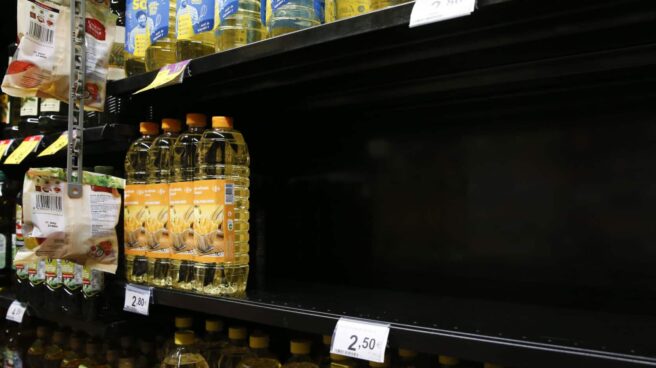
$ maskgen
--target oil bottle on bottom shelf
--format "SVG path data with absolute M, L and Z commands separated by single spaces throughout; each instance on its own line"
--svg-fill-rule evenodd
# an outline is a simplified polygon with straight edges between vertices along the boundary
M 164 368 L 209 368 L 208 364 L 200 353 L 195 343 L 196 341 L 193 331 L 188 330 L 176 332 L 174 338 L 176 347 L 169 352 L 163 361 L 161 367 Z
M 222 351 L 217 364 L 217 368 L 236 368 L 240 361 L 251 352 L 248 346 L 248 336 L 246 328 L 242 327 L 230 327 L 228 330 L 228 337 L 229 341 L 227 346 Z
M 218 295 L 237 295 L 245 292 L 249 269 L 248 247 L 249 215 L 249 195 L 250 157 L 247 145 L 242 134 L 234 128 L 232 117 L 216 116 L 212 118 L 212 128 L 205 131 L 198 144 L 198 161 L 197 180 L 194 185 L 194 193 L 197 210 L 194 230 L 198 236 L 194 270 L 194 290 L 202 293 Z
M 250 352 L 238 363 L 237 368 L 280 368 L 281 364 L 277 357 L 269 349 L 269 336 L 260 332 L 249 335 L 249 344 Z

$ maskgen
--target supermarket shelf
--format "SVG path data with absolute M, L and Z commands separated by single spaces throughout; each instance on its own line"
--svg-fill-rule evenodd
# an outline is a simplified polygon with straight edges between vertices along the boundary
M 554 83 L 569 84 L 567 79 L 590 75 L 620 71 L 656 65 L 656 35 L 648 31 L 656 17 L 654 3 L 645 0 L 601 1 L 501 1 L 481 0 L 477 11 L 471 16 L 411 29 L 407 25 L 413 4 L 405 4 L 263 41 L 240 48 L 192 60 L 185 83 L 134 96 L 140 100 L 174 98 L 181 103 L 192 102 L 197 107 L 202 103 L 214 103 L 218 100 L 227 100 L 226 107 L 240 112 L 238 97 L 248 95 L 274 100 L 291 95 L 301 98 L 295 108 L 326 109 L 336 106 L 387 104 L 391 101 L 407 106 L 419 95 L 432 101 L 461 99 L 465 96 L 517 91 L 523 88 L 534 91 Z M 116 95 L 129 94 L 147 85 L 156 74 L 152 72 L 110 83 L 107 92 Z
M 121 329 L 125 323 L 124 321 L 86 321 L 81 318 L 67 316 L 60 313 L 51 313 L 33 308 L 28 302 L 28 307 L 24 319 L 32 317 L 58 324 L 63 327 L 69 328 L 75 331 L 80 331 L 92 336 L 100 337 L 105 336 L 111 331 Z M 8 291 L 4 291 L 0 293 L 0 309 L 7 309 L 16 298 L 14 293 Z
M 511 366 L 542 367 L 656 367 L 656 359 L 650 337 L 656 332 L 656 319 L 647 317 L 626 316 L 482 301 L 339 287 L 328 287 L 320 285 L 293 286 L 287 285 L 269 290 L 252 290 L 244 299 L 206 296 L 165 289 L 154 289 L 155 304 L 222 316 L 317 334 L 331 334 L 339 317 L 363 318 L 391 324 L 390 345 L 407 347 L 428 353 L 461 356 L 480 361 L 492 361 Z

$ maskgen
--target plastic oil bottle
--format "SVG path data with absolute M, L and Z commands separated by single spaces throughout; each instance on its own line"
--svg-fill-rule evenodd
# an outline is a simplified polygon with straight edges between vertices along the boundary
M 314 361 L 310 355 L 311 351 L 311 342 L 307 340 L 291 340 L 290 345 L 290 350 L 291 356 L 283 366 L 285 368 L 319 368 L 318 364 Z
M 245 291 L 249 269 L 249 175 L 250 156 L 247 145 L 242 134 L 233 128 L 232 118 L 216 115 L 212 120 L 212 128 L 204 132 L 199 144 L 198 180 L 217 180 L 224 189 L 225 195 L 217 204 L 224 206 L 222 214 L 220 208 L 209 215 L 210 208 L 199 207 L 199 221 L 207 220 L 205 224 L 210 223 L 215 227 L 211 229 L 202 229 L 200 225 L 196 230 L 202 234 L 207 255 L 198 256 L 195 268 L 195 289 L 203 293 L 235 295 Z M 212 260 L 212 252 L 220 256 Z M 220 257 L 222 248 L 224 257 Z
M 44 366 L 47 368 L 59 368 L 61 364 L 63 357 L 64 352 L 63 347 L 65 343 L 66 338 L 66 334 L 62 330 L 58 330 L 53 333 L 52 337 L 51 342 L 45 349 L 44 356 Z
M 233 0 L 231 1 L 221 1 L 219 11 L 220 23 L 216 30 L 216 51 L 224 51 L 233 48 L 242 46 L 265 39 L 265 29 L 262 23 L 261 14 L 261 1 L 257 0 Z
M 145 61 L 146 51 L 151 42 L 151 32 L 154 26 L 152 19 L 149 15 L 149 9 L 147 5 L 147 1 L 141 0 L 126 0 L 125 17 L 125 30 L 124 28 L 125 35 L 124 54 L 125 74 L 128 76 L 132 76 L 146 72 L 146 66 Z M 157 8 L 156 4 L 153 8 Z
M 71 336 L 69 344 L 69 349 L 64 351 L 60 367 L 63 368 L 78 368 L 80 361 L 83 357 L 83 339 L 79 336 Z
M 176 33 L 177 43 L 176 48 L 178 60 L 184 60 L 191 59 L 211 54 L 215 52 L 215 41 L 213 32 L 214 28 L 214 1 L 209 0 L 177 0 L 176 25 Z
M 133 283 L 145 283 L 147 276 L 147 261 L 145 255 L 151 241 L 146 226 L 146 208 L 139 193 L 143 191 L 144 184 L 147 184 L 148 173 L 147 168 L 148 151 L 153 142 L 158 131 L 157 124 L 150 122 L 141 122 L 140 127 L 141 137 L 132 143 L 127 152 L 125 160 L 125 171 L 127 178 L 126 192 L 134 189 L 136 200 L 128 202 L 127 194 L 126 196 L 124 224 L 125 238 L 126 279 Z M 136 203 L 136 205 L 129 204 Z
M 319 0 L 271 0 L 271 15 L 268 21 L 269 36 L 273 37 L 318 25 L 321 23 L 320 4 Z
M 148 283 L 155 286 L 166 287 L 171 286 L 172 282 L 169 271 L 170 265 L 170 249 L 172 245 L 172 237 L 169 231 L 169 215 L 168 186 L 171 181 L 172 175 L 171 165 L 172 161 L 172 149 L 181 129 L 181 122 L 176 119 L 164 118 L 161 125 L 163 133 L 154 140 L 148 152 L 148 181 L 156 194 L 156 201 L 160 201 L 158 206 L 150 206 L 150 213 L 152 221 L 156 226 L 151 247 L 146 255 L 148 260 Z
M 36 330 L 36 334 L 37 338 L 27 350 L 27 355 L 26 359 L 29 367 L 40 368 L 45 368 L 45 350 L 48 344 L 48 340 L 50 332 L 47 326 L 38 326 Z
M 168 353 L 161 366 L 163 368 L 209 368 L 208 364 L 198 350 L 195 344 L 195 334 L 191 331 L 180 331 L 175 333 L 175 348 Z
M 222 351 L 216 368 L 236 368 L 241 360 L 251 352 L 248 346 L 247 331 L 245 327 L 230 327 L 228 330 L 229 343 Z
M 85 355 L 79 362 L 79 366 L 83 366 L 89 368 L 95 368 L 100 365 L 104 364 L 105 360 L 99 343 L 95 341 L 87 341 L 85 348 Z
M 186 316 L 176 316 L 174 320 L 175 332 L 186 331 L 193 329 L 193 321 L 192 317 Z M 166 341 L 164 355 L 168 355 L 169 352 L 175 348 L 175 339 L 170 340 Z
M 408 2 L 408 0 L 369 0 L 371 1 L 370 5 L 370 9 L 371 11 L 388 7 Z
M 369 12 L 372 8 L 372 2 L 377 1 L 381 3 L 385 1 L 389 2 L 390 0 L 325 0 L 335 4 L 331 6 L 326 5 L 327 8 L 331 7 L 334 8 L 334 13 L 335 19 L 343 19 L 363 14 Z
M 269 351 L 269 336 L 261 333 L 253 333 L 249 338 L 249 347 L 251 352 L 243 358 L 237 366 L 239 368 L 281 368 L 281 363 L 274 354 Z
M 197 147 L 207 123 L 205 114 L 190 113 L 185 116 L 188 130 L 180 135 L 173 145 L 173 181 L 169 186 L 169 199 L 171 207 L 169 212 L 171 229 L 173 237 L 173 246 L 171 254 L 171 264 L 170 269 L 173 288 L 187 290 L 192 289 L 194 265 L 194 253 L 198 240 L 198 235 L 194 228 L 195 217 L 194 196 L 194 188 L 195 172 L 197 164 Z
M 146 48 L 145 57 L 146 71 L 156 70 L 165 65 L 180 61 L 177 59 L 176 24 L 176 0 L 150 0 L 148 3 L 148 14 L 150 19 L 162 19 L 161 23 L 153 24 L 150 40 L 151 44 Z M 168 18 L 168 22 L 164 21 Z
M 221 351 L 227 346 L 228 342 L 223 333 L 223 321 L 219 320 L 205 320 L 205 335 L 202 342 L 201 351 L 204 357 L 210 366 L 211 367 L 216 367 L 221 355 Z

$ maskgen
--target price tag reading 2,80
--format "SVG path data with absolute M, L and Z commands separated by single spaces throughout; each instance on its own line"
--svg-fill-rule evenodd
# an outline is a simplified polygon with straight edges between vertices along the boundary
M 149 312 L 150 299 L 152 292 L 152 288 L 140 287 L 133 285 L 127 284 L 126 288 L 124 306 L 124 310 L 135 313 L 144 315 L 148 316 Z
M 331 353 L 337 354 L 380 363 L 384 363 L 386 345 L 389 333 L 389 325 L 365 321 L 342 318 L 340 318 L 334 330 L 331 348 Z

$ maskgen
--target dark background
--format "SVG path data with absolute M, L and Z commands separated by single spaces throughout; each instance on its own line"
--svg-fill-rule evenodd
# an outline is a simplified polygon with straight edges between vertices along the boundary
M 7 46 L 16 39 L 16 14 L 17 0 L 10 0 L 3 4 L 3 10 L 0 14 L 0 22 L 1 26 L 0 31 L 0 76 L 4 76 L 6 70 L 8 57 L 7 50 Z

